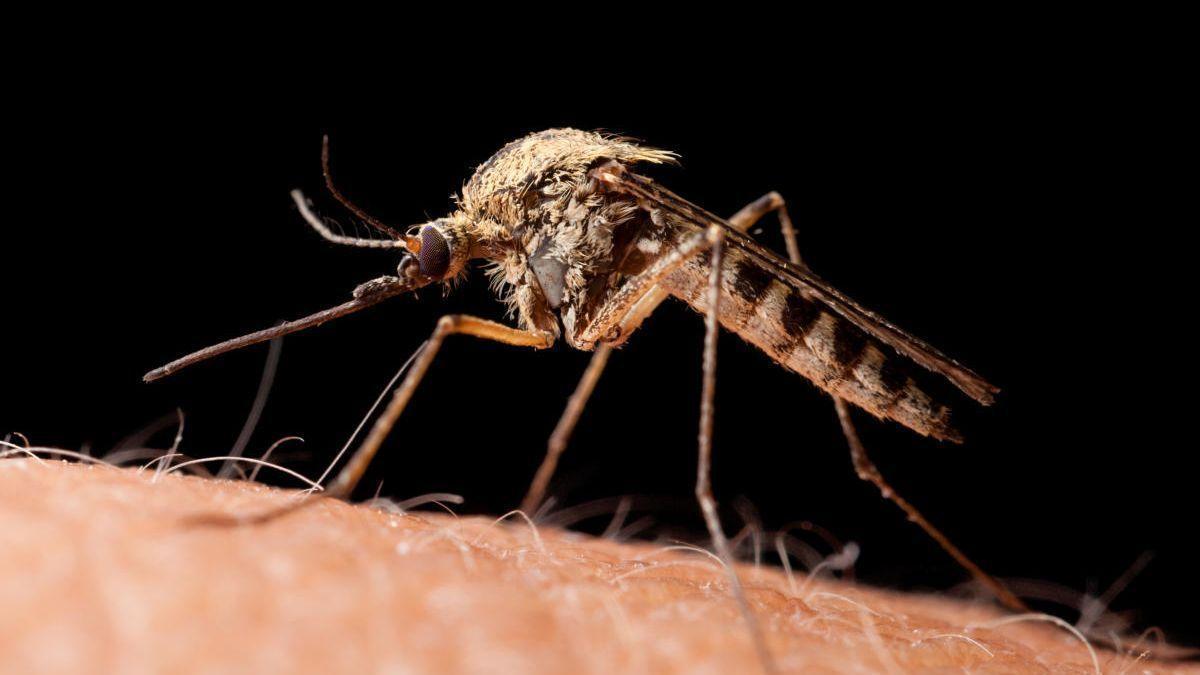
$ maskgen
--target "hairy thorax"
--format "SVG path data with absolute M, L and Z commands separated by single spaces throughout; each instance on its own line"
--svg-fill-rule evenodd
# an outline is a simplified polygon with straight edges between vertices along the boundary
M 629 198 L 602 191 L 588 173 L 599 164 L 615 161 L 624 164 L 672 161 L 672 153 L 638 146 L 624 140 L 590 132 L 562 129 L 539 132 L 510 143 L 479 167 L 463 189 L 460 201 L 461 214 L 474 225 L 479 253 L 494 261 L 494 286 L 525 328 L 534 328 L 565 336 L 573 346 L 583 347 L 574 337 L 586 324 L 604 292 L 620 285 L 621 280 L 644 266 L 645 251 L 655 248 L 639 242 L 651 231 L 649 215 Z

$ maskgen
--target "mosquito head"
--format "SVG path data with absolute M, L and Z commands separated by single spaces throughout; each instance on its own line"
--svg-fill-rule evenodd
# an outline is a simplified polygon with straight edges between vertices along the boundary
M 409 229 L 404 239 L 409 253 L 401 260 L 397 273 L 402 279 L 417 276 L 433 281 L 441 281 L 451 279 L 464 269 L 471 247 L 466 228 L 454 217 L 435 220 Z

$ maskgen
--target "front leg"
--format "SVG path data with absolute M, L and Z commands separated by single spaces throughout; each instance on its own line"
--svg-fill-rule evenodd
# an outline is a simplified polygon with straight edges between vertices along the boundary
M 338 498 L 348 498 L 385 439 L 404 410 L 437 354 L 445 338 L 450 335 L 461 334 L 494 341 L 510 345 L 543 349 L 552 346 L 555 338 L 551 333 L 540 331 L 528 331 L 510 327 L 489 320 L 467 315 L 446 315 L 441 318 L 421 353 L 402 383 L 396 390 L 390 403 L 374 424 L 370 433 L 326 491 L 326 495 Z
M 488 320 L 468 315 L 447 315 L 442 317 L 400 386 L 395 391 L 387 407 L 374 424 L 369 434 L 331 484 L 321 495 L 308 497 L 268 512 L 247 516 L 202 515 L 188 519 L 192 524 L 225 526 L 268 522 L 318 502 L 321 497 L 348 498 L 409 402 L 440 349 L 446 337 L 456 334 L 466 335 L 510 345 L 543 349 L 553 345 L 555 338 L 552 333 L 517 329 Z

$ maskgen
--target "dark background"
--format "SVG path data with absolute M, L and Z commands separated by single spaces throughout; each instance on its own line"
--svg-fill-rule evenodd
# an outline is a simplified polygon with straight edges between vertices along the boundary
M 11 137 L 3 239 L 4 311 L 0 432 L 21 431 L 39 445 L 106 451 L 121 438 L 180 406 L 188 416 L 181 452 L 199 456 L 226 454 L 252 403 L 267 349 L 260 346 L 206 363 L 149 386 L 140 374 L 193 349 L 342 302 L 357 283 L 393 271 L 396 254 L 330 246 L 303 225 L 286 193 L 303 187 L 326 214 L 338 214 L 319 181 L 320 135 L 332 136 L 334 171 L 345 193 L 389 224 L 406 225 L 444 214 L 472 169 L 511 138 L 552 126 L 611 129 L 681 153 L 683 166 L 650 172 L 670 188 L 725 215 L 773 188 L 788 198 L 808 264 L 846 293 L 975 369 L 1004 389 L 994 408 L 957 401 L 966 445 L 945 445 L 858 414 L 863 441 L 894 485 L 983 566 L 1002 577 L 1041 580 L 1098 595 L 1146 551 L 1156 556 L 1113 605 L 1183 641 L 1196 642 L 1194 393 L 1179 394 L 1195 370 L 1182 283 L 1190 268 L 1181 231 L 1195 224 L 1173 208 L 1186 183 L 1170 166 L 1174 143 L 1162 89 L 1115 52 L 1039 51 L 1002 41 L 974 50 L 967 39 L 958 45 L 861 52 L 853 45 L 742 64 L 680 56 L 655 64 L 617 52 L 558 73 L 515 57 L 482 72 L 433 67 L 437 54 L 387 59 L 382 75 L 351 78 L 294 65 L 258 68 L 208 63 L 159 71 L 80 61 L 69 80 L 29 77 Z M 853 472 L 828 398 L 731 335 L 720 341 L 714 487 L 736 531 L 735 498 L 745 497 L 770 529 L 806 519 L 862 546 L 859 578 L 901 588 L 947 588 L 967 576 Z M 447 345 L 358 492 L 403 498 L 435 490 L 463 494 L 465 513 L 503 513 L 517 504 L 588 356 L 561 345 L 540 353 L 455 337 Z M 612 359 L 551 489 L 564 505 L 636 494 L 660 531 L 705 538 L 692 497 L 703 324 L 690 310 L 670 302 Z M 280 449 L 281 463 L 317 476 L 396 370 L 448 311 L 503 316 L 480 273 L 447 297 L 431 289 L 285 340 L 278 380 L 247 452 L 254 457 L 281 435 L 300 434 L 307 443 Z M 767 219 L 761 240 L 782 251 L 774 220 Z M 597 532 L 609 521 L 604 514 L 579 526 Z

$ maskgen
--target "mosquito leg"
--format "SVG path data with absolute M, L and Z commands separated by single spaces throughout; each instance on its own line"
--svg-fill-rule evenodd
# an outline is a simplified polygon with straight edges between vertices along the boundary
M 745 206 L 729 218 L 729 222 L 741 232 L 745 232 L 759 220 L 772 211 L 777 212 L 783 234 L 788 248 L 789 255 L 796 263 L 799 259 L 799 253 L 796 243 L 796 234 L 786 210 L 784 199 L 778 192 L 772 191 Z
M 751 635 L 764 670 L 772 674 L 776 669 L 759 624 L 750 606 L 735 567 L 735 562 L 719 518 L 711 484 L 711 460 L 717 356 L 717 342 L 719 335 L 719 307 L 724 235 L 721 231 L 711 247 L 711 265 L 708 282 L 708 306 L 706 315 L 703 360 L 703 380 L 698 439 L 698 460 L 695 493 L 715 549 L 727 570 L 732 590 Z
M 600 343 L 596 348 L 589 364 L 576 388 L 570 397 L 560 419 L 548 441 L 546 454 L 521 504 L 521 510 L 529 514 L 535 513 L 542 502 L 550 480 L 584 409 L 600 378 L 613 351 L 612 344 Z M 728 220 L 735 228 L 744 232 L 765 215 L 778 208 L 784 202 L 777 192 L 772 192 L 741 209 Z M 634 306 L 630 317 L 621 323 L 627 327 L 624 332 L 628 332 L 628 326 L 636 327 L 670 296 L 662 287 L 655 287 Z
M 918 525 L 945 551 L 952 557 L 1003 604 L 1014 611 L 1026 612 L 1030 609 L 1005 586 L 986 572 L 970 559 L 912 505 L 895 491 L 885 479 L 877 467 L 868 457 L 850 417 L 849 407 L 844 400 L 833 396 L 836 411 L 845 437 L 849 446 L 853 466 L 859 478 L 873 483 L 885 498 L 891 501 L 904 511 L 910 521 Z
M 376 420 L 369 434 L 326 490 L 317 496 L 297 501 L 279 508 L 255 515 L 230 517 L 205 515 L 190 520 L 195 523 L 223 525 L 261 523 L 286 515 L 319 501 L 321 497 L 348 498 L 406 407 L 437 354 L 447 336 L 458 334 L 496 341 L 504 344 L 540 349 L 551 347 L 555 338 L 549 333 L 526 331 L 506 326 L 492 321 L 467 315 L 446 315 L 439 320 L 434 331 L 385 410 Z
M 520 330 L 484 319 L 466 315 L 448 315 L 441 318 L 427 344 L 400 386 L 396 390 L 390 403 L 374 424 L 369 434 L 324 493 L 329 496 L 344 498 L 349 496 L 408 403 L 437 354 L 445 338 L 450 335 L 459 334 L 496 341 L 504 344 L 542 349 L 549 347 L 554 343 L 554 337 L 547 333 Z
M 652 314 L 655 310 L 670 294 L 666 289 L 657 286 L 642 297 L 621 317 L 616 330 L 619 336 L 619 340 L 623 341 L 640 327 L 641 323 Z M 782 198 L 777 192 L 772 192 L 744 207 L 729 219 L 729 223 L 738 231 L 745 232 L 766 214 L 781 208 L 784 203 Z M 788 232 L 791 226 L 785 215 L 781 218 L 781 222 L 787 222 Z
M 831 395 L 843 433 L 848 445 L 854 469 L 859 478 L 873 483 L 880 491 L 883 497 L 895 503 L 909 519 L 920 527 L 948 554 L 953 558 L 1004 605 L 1016 611 L 1027 612 L 1029 608 L 1001 583 L 972 561 L 912 505 L 891 487 L 867 454 L 851 418 L 849 407 L 844 400 Z M 797 240 L 797 236 L 782 196 L 775 192 L 770 192 L 741 210 L 735 218 L 744 215 L 755 220 L 771 211 L 776 211 L 790 260 L 794 264 L 803 265 Z
M 589 325 L 579 331 L 576 340 L 584 345 L 595 345 L 596 353 L 571 398 L 548 444 L 547 453 L 522 503 L 522 511 L 535 512 L 570 435 L 605 366 L 615 338 L 625 339 L 649 312 L 667 296 L 655 285 L 684 264 L 690 257 L 710 248 L 722 229 L 714 225 L 705 232 L 698 233 L 682 242 L 680 246 L 660 258 L 650 267 L 626 282 L 621 290 L 609 297 Z M 637 308 L 648 306 L 648 310 L 630 327 L 625 321 L 637 312 Z
M 733 594 L 749 630 L 765 672 L 774 673 L 776 669 L 757 620 L 750 607 L 734 565 L 734 560 L 717 514 L 710 477 L 717 338 L 719 331 L 718 315 L 724 230 L 716 225 L 688 240 L 630 281 L 601 308 L 595 321 L 583 330 L 583 340 L 607 337 L 614 328 L 622 329 L 623 321 L 639 303 L 652 296 L 658 283 L 694 255 L 706 250 L 712 250 L 708 292 L 709 296 L 704 353 L 704 380 L 701 410 L 696 495 L 714 546 L 728 573 Z M 573 414 L 568 408 L 568 420 L 572 423 L 578 412 Z M 594 377 L 598 379 L 601 368 L 596 367 Z M 590 378 L 585 375 L 583 386 L 587 386 Z M 580 404 L 586 398 L 579 396 Z
M 527 514 L 534 514 L 543 501 L 546 489 L 586 404 L 602 374 L 613 349 L 609 344 L 601 343 L 596 349 L 583 376 L 570 397 L 559 421 L 556 425 L 548 441 L 546 453 L 519 508 Z
M 576 333 L 576 342 L 585 346 L 601 342 L 612 342 L 617 345 L 627 339 L 640 322 L 630 322 L 630 316 L 646 313 L 637 311 L 645 307 L 655 293 L 662 291 L 656 286 L 692 258 L 713 246 L 717 238 L 722 237 L 723 229 L 719 226 L 713 225 L 704 232 L 698 232 L 679 243 L 678 247 L 661 256 L 645 270 L 625 281 L 621 288 L 609 296 L 599 308 L 590 322 Z

